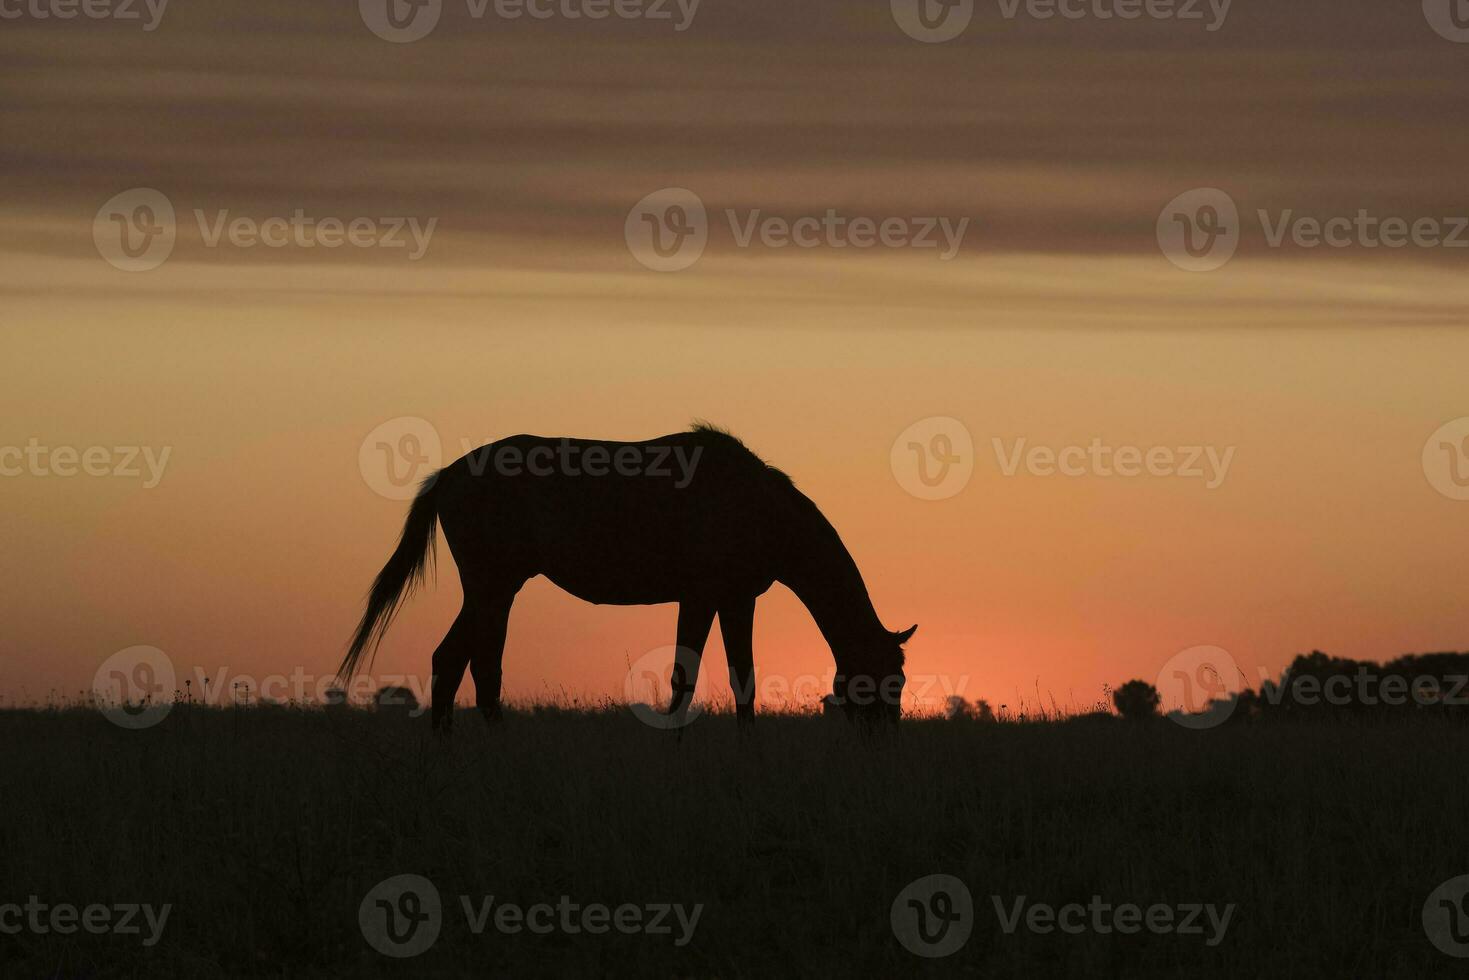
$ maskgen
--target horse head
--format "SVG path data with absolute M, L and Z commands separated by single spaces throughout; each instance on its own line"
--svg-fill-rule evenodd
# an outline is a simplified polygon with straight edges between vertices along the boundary
M 916 625 L 904 631 L 894 632 L 884 631 L 853 644 L 842 652 L 831 695 L 824 700 L 824 710 L 828 713 L 839 707 L 850 720 L 871 727 L 896 724 L 901 715 L 901 696 L 905 684 L 903 644 L 916 632 Z

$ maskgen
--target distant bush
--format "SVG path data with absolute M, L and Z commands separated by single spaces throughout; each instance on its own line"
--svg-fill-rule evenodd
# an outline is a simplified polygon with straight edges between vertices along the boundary
M 986 700 L 980 699 L 972 703 L 960 696 L 951 696 L 945 701 L 944 717 L 950 721 L 969 720 L 983 722 L 994 722 L 996 718 L 991 706 Z
M 1153 685 L 1141 680 L 1133 680 L 1124 684 L 1113 693 L 1113 702 L 1119 714 L 1126 720 L 1145 720 L 1156 716 L 1161 700 L 1159 693 Z

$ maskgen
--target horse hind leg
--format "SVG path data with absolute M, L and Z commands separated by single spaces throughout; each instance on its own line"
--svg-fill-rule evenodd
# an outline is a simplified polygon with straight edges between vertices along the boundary
M 502 664 L 510 610 L 523 580 L 512 585 L 503 585 L 475 602 L 475 632 L 469 663 L 476 690 L 477 707 L 488 723 L 495 725 L 503 720 L 501 704 Z
M 472 618 L 466 615 L 467 610 L 462 610 L 432 656 L 432 685 L 431 689 L 432 727 L 435 732 L 446 734 L 452 730 L 454 702 L 473 649 L 475 627 Z

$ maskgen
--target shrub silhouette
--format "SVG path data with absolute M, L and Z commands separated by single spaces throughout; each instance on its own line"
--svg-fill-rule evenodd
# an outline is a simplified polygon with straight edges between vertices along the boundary
M 1124 718 L 1130 720 L 1145 720 L 1156 716 L 1161 699 L 1156 687 L 1141 680 L 1133 680 L 1124 684 L 1113 693 L 1113 702 L 1119 714 Z
M 961 696 L 951 696 L 946 699 L 944 711 L 944 718 L 949 721 L 958 721 L 967 720 L 983 722 L 994 722 L 996 718 L 992 708 L 986 700 L 979 699 L 971 703 Z

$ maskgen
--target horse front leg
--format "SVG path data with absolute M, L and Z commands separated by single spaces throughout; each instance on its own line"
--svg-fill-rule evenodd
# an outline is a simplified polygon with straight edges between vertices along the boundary
M 718 612 L 722 636 L 729 668 L 730 681 L 736 704 L 737 725 L 741 731 L 748 730 L 754 723 L 755 679 L 753 660 L 753 620 L 756 598 L 753 596 L 720 606 Z
M 680 601 L 676 634 L 676 654 L 670 682 L 671 693 L 668 714 L 672 722 L 671 727 L 680 728 L 685 724 L 697 682 L 704 647 L 714 619 L 715 605 L 697 600 Z

